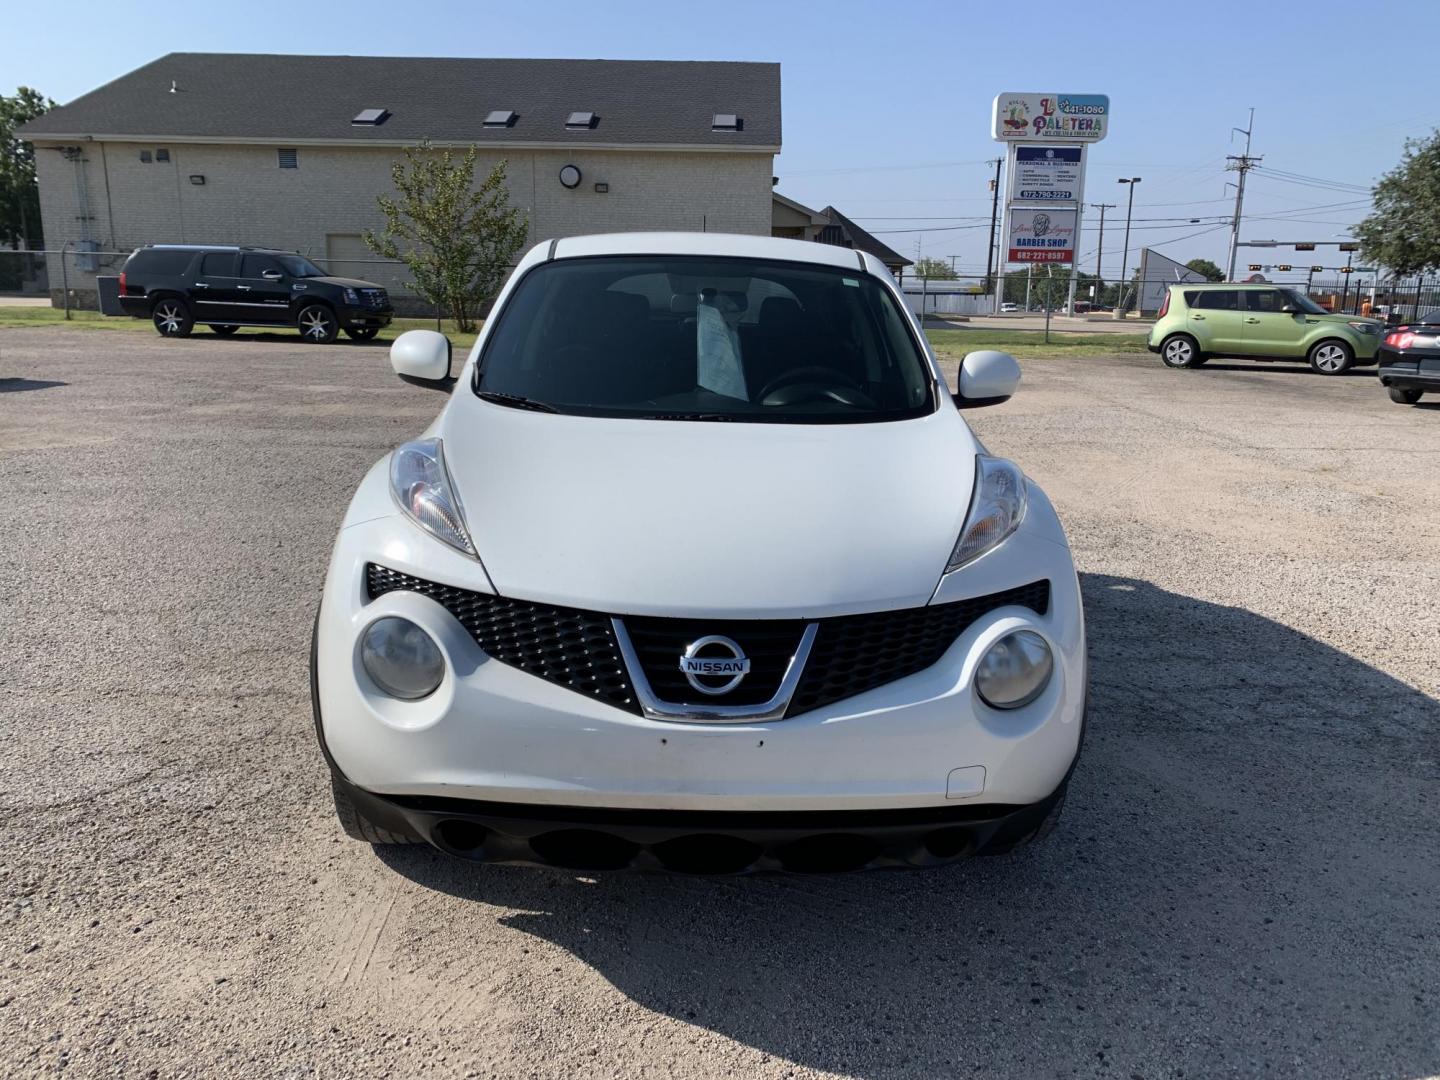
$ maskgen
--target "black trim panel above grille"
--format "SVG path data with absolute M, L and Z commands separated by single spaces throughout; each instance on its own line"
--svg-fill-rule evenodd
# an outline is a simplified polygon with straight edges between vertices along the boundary
M 708 705 L 746 705 L 775 691 L 774 671 L 792 650 L 806 624 L 813 621 L 819 630 L 786 714 L 791 718 L 920 672 L 937 663 L 958 637 L 981 616 L 1005 606 L 1022 606 L 1044 616 L 1050 607 L 1050 583 L 1044 580 L 1004 591 L 945 604 L 813 620 L 717 620 L 622 616 L 652 687 L 663 700 L 673 693 L 680 702 L 699 695 L 684 693 L 677 661 L 687 642 L 708 633 L 730 636 L 757 660 L 754 684 L 747 695 L 744 680 L 734 693 L 709 697 Z M 369 599 L 397 590 L 416 592 L 440 603 L 467 629 L 487 656 L 628 712 L 642 714 L 609 615 L 474 592 L 417 578 L 369 563 L 365 572 Z

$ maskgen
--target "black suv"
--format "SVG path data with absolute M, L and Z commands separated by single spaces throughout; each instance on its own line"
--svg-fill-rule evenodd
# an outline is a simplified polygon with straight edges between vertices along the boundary
M 119 276 L 120 305 L 127 315 L 151 319 L 161 336 L 188 336 L 196 323 L 207 324 L 216 334 L 229 335 L 241 327 L 296 326 L 306 343 L 332 343 L 342 328 L 352 340 L 371 340 L 394 316 L 386 290 L 369 282 L 330 276 L 306 258 L 293 252 L 233 246 L 189 245 L 155 245 L 138 248 L 128 258 Z

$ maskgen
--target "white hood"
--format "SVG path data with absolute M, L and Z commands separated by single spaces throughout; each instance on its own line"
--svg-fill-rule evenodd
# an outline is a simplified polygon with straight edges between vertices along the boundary
M 849 425 L 627 420 L 565 416 L 518 410 L 479 401 L 462 382 L 439 424 L 448 467 L 481 561 L 501 595 L 614 613 L 730 617 L 807 617 L 922 605 L 930 599 L 963 523 L 973 483 L 976 442 L 957 413 L 945 409 L 920 420 Z

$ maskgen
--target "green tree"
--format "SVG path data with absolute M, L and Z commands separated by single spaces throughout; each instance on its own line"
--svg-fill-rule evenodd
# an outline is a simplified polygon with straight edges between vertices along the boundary
M 33 147 L 15 134 L 19 127 L 54 107 L 54 102 L 31 88 L 21 86 L 13 96 L 0 96 L 0 241 L 12 247 L 23 240 L 26 247 L 43 248 L 43 241 Z
M 1185 264 L 1188 269 L 1203 276 L 1207 281 L 1216 282 L 1223 281 L 1225 275 L 1223 270 L 1211 260 L 1200 258 L 1193 258 Z
M 917 279 L 926 278 L 930 280 L 956 280 L 958 275 L 945 260 L 929 257 L 925 257 L 916 261 L 910 270 L 911 275 Z
M 1435 131 L 1426 139 L 1407 140 L 1401 163 L 1381 178 L 1373 190 L 1373 212 L 1354 230 L 1366 260 L 1377 262 L 1401 277 L 1440 269 L 1440 131 Z
M 396 196 L 381 195 L 377 200 L 387 222 L 383 230 L 364 233 L 365 243 L 380 256 L 403 261 L 414 279 L 410 284 L 419 294 L 449 314 L 461 332 L 472 332 L 481 305 L 498 291 L 529 231 L 525 212 L 510 206 L 506 186 L 506 161 L 498 162 L 477 188 L 475 181 L 476 146 L 457 157 L 448 149 L 438 152 L 424 141 L 391 166 Z
M 1091 289 L 1098 281 L 1095 275 L 1052 264 L 1036 264 L 1031 273 L 1024 269 L 1007 272 L 1005 276 L 1004 300 L 1024 305 L 1026 299 L 1028 278 L 1030 306 L 1040 311 L 1048 306 L 1052 312 L 1063 309 L 1069 296 L 1070 281 L 1073 273 L 1076 283 L 1075 298 L 1077 302 L 1098 302 L 1102 290 L 1098 288 L 1092 298 Z

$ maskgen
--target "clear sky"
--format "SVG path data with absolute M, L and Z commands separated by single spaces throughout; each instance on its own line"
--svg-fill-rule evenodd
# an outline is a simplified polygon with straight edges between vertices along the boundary
M 1398 160 L 1404 140 L 1440 125 L 1433 64 L 1393 45 L 1438 38 L 1438 0 L 1279 3 L 1275 0 L 1062 4 L 792 2 L 731 0 L 721 4 L 548 0 L 519 3 L 346 0 L 303 11 L 294 3 L 194 4 L 160 12 L 117 3 L 10 3 L 0 15 L 7 46 L 0 61 L 0 93 L 28 84 L 63 103 L 168 51 L 779 61 L 782 66 L 784 150 L 776 162 L 780 191 L 816 208 L 832 203 L 906 255 L 957 256 L 961 270 L 983 270 L 988 231 L 991 99 L 1002 90 L 1109 94 L 1113 112 L 1111 134 L 1090 151 L 1086 201 L 1120 204 L 1106 216 L 1105 274 L 1118 275 L 1126 190 L 1116 178 L 1137 175 L 1130 266 L 1141 243 L 1184 261 L 1202 255 L 1223 265 L 1228 230 L 1215 224 L 1231 210 L 1224 157 L 1244 148 L 1230 133 L 1255 108 L 1253 152 L 1265 158 L 1248 183 L 1243 239 L 1331 240 L 1364 215 L 1369 184 Z M 1096 215 L 1088 211 L 1080 268 L 1094 269 Z

